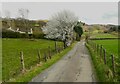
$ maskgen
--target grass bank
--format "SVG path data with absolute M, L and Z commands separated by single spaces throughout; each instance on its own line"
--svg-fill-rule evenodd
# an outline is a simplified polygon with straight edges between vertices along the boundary
M 86 47 L 87 47 L 89 51 L 94 65 L 96 73 L 98 80 L 98 82 L 113 82 L 113 77 L 112 79 L 111 74 L 109 77 L 107 73 L 109 70 L 108 66 L 105 65 L 103 61 L 100 57 L 101 56 L 96 55 L 98 54 L 94 52 L 94 51 L 89 44 L 86 43 Z

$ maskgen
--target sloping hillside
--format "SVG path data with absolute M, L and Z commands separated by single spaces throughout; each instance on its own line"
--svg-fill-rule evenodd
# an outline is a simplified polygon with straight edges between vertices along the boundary
M 3 31 L 6 30 L 11 27 L 11 29 L 16 30 L 20 29 L 19 30 L 19 31 L 26 32 L 30 31 L 31 27 L 33 31 L 35 33 L 42 33 L 41 26 L 42 28 L 45 24 L 46 26 L 47 20 L 30 20 L 19 18 L 16 19 L 12 18 L 8 19 L 4 18 L 2 20 L 2 29 Z

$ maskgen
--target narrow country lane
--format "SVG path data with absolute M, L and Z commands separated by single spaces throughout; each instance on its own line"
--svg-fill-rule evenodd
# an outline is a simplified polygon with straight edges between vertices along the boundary
M 47 69 L 37 76 L 30 81 L 32 82 L 96 82 L 96 78 L 92 63 L 91 64 L 91 59 L 88 51 L 85 45 L 85 43 L 83 39 L 82 41 L 78 42 L 71 51 L 68 52 L 63 58 L 53 65 Z

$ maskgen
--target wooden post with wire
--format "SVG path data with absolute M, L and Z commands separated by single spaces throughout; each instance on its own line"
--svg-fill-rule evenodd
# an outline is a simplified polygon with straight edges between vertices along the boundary
M 38 61 L 40 64 L 41 60 L 41 54 L 39 49 L 38 51 Z
M 112 67 L 113 71 L 112 69 L 113 73 L 114 78 L 115 76 L 115 68 L 114 59 L 114 55 L 111 55 L 112 61 Z
M 25 71 L 25 66 L 24 62 L 23 51 L 21 51 L 20 54 L 20 60 L 22 68 L 22 72 L 24 73 Z
M 106 64 L 106 49 L 103 49 L 104 57 L 104 64 Z
M 51 50 L 50 46 L 48 46 L 49 53 L 49 57 L 51 60 Z

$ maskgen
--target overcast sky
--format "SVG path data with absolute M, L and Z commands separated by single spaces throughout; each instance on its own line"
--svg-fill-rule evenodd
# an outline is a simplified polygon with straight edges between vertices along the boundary
M 116 2 L 33 2 L 35 3 L 31 2 L 6 2 L 2 3 L 2 14 L 3 18 L 5 15 L 5 11 L 9 11 L 10 12 L 10 16 L 12 17 L 16 17 L 20 16 L 18 14 L 18 9 L 23 8 L 28 9 L 30 11 L 29 14 L 28 18 L 31 19 L 48 19 L 54 14 L 62 10 L 69 10 L 75 13 L 75 15 L 79 17 L 79 21 L 80 20 L 88 24 L 118 24 L 118 3 Z

